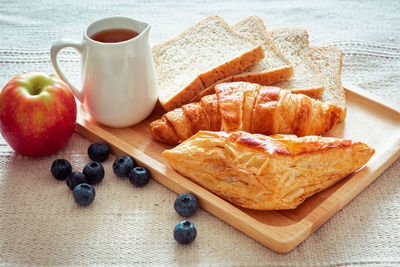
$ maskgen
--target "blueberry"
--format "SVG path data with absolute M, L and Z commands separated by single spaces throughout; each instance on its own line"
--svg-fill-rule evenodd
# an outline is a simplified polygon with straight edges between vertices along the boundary
M 129 173 L 128 175 L 130 183 L 137 187 L 141 187 L 147 184 L 149 180 L 150 176 L 150 175 L 149 171 L 146 168 L 142 167 L 134 167 Z
M 75 171 L 75 172 L 70 173 L 66 179 L 66 183 L 68 187 L 72 190 L 79 184 L 86 183 L 87 183 L 87 180 L 84 174 L 80 172 Z
M 67 160 L 63 159 L 56 159 L 52 164 L 51 168 L 51 172 L 54 178 L 55 178 L 58 180 L 65 180 L 67 177 L 72 171 L 72 167 L 70 163 Z
M 95 196 L 95 190 L 93 186 L 89 184 L 85 183 L 83 183 L 76 186 L 73 191 L 73 196 L 76 203 L 83 206 L 87 206 L 88 205 L 94 200 Z
M 188 244 L 192 242 L 196 237 L 197 236 L 197 232 L 195 227 L 194 224 L 189 221 L 185 220 L 180 222 L 175 226 L 174 231 L 174 237 L 177 242 L 181 244 Z
M 176 199 L 174 203 L 174 207 L 176 211 L 180 216 L 187 217 L 194 215 L 194 214 L 198 208 L 198 202 L 197 198 L 193 194 L 187 193 L 183 193 Z
M 129 172 L 136 166 L 135 161 L 129 156 L 121 156 L 117 158 L 116 159 L 113 164 L 113 169 L 115 173 L 118 177 L 128 177 Z
M 99 162 L 102 162 L 106 160 L 109 155 L 110 151 L 110 149 L 108 145 L 102 142 L 97 142 L 92 144 L 91 144 L 88 149 L 88 154 L 91 160 Z
M 104 169 L 101 163 L 95 161 L 91 161 L 93 162 L 90 162 L 85 166 L 83 170 L 83 174 L 86 176 L 87 182 L 88 183 L 93 185 L 96 184 L 100 183 L 104 177 L 105 173 Z

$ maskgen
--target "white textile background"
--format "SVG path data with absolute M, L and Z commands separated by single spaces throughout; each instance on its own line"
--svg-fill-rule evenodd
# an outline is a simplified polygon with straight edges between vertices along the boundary
M 75 133 L 68 145 L 56 155 L 35 159 L 18 156 L 0 136 L 0 265 L 10 266 L 21 265 L 194 265 L 307 266 L 400 266 L 400 163 L 399 159 L 372 184 L 289 254 L 277 254 L 202 209 L 191 219 L 197 227 L 198 237 L 190 246 L 177 245 L 172 236 L 173 227 L 181 219 L 172 208 L 177 194 L 152 180 L 146 188 L 136 189 L 127 181 L 116 177 L 112 171 L 113 155 L 104 163 L 106 179 L 96 187 L 96 200 L 90 207 L 82 208 L 75 205 L 68 187 L 50 177 L 50 165 L 55 158 L 65 158 L 70 160 L 75 170 L 81 170 L 89 160 L 86 151 L 90 142 Z M 342 81 L 347 84 L 352 84 L 400 105 L 400 1 L 181 1 L 130 1 L 126 0 L 108 1 L 56 1 L 50 0 L 32 1 L 0 0 L 0 87 L 17 74 L 28 71 L 54 72 L 50 63 L 49 48 L 55 40 L 63 38 L 80 39 L 85 26 L 97 19 L 114 15 L 123 15 L 148 22 L 152 25 L 151 40 L 152 44 L 168 39 L 210 15 L 219 14 L 229 23 L 234 23 L 250 15 L 260 15 L 268 29 L 283 27 L 304 27 L 310 32 L 310 45 L 337 45 L 344 51 Z M 75 81 L 79 81 L 79 57 L 72 49 L 61 54 L 61 62 L 65 70 Z

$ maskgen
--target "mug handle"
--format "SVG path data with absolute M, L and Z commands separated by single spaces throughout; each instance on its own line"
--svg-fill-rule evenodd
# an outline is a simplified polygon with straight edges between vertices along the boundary
M 70 40 L 57 40 L 52 46 L 50 50 L 50 54 L 52 63 L 55 70 L 58 75 L 71 89 L 71 90 L 76 97 L 80 102 L 83 102 L 83 94 L 81 90 L 79 90 L 74 86 L 72 84 L 65 76 L 61 70 L 58 63 L 57 58 L 57 56 L 60 50 L 67 47 L 71 47 L 75 49 L 80 53 L 82 53 L 84 48 L 83 44 L 79 42 Z

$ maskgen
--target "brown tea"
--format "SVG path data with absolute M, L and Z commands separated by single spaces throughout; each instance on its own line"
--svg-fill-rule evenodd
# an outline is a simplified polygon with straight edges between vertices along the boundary
M 130 39 L 134 38 L 139 35 L 137 32 L 127 29 L 108 29 L 96 33 L 89 37 L 92 39 L 99 42 L 108 43 L 114 43 L 126 41 Z

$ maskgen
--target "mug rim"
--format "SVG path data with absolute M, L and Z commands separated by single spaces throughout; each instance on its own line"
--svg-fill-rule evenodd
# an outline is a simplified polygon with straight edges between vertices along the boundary
M 105 17 L 94 21 L 89 24 L 85 29 L 83 34 L 85 39 L 89 41 L 99 45 L 110 46 L 121 45 L 125 44 L 129 42 L 133 42 L 137 40 L 151 28 L 151 25 L 148 23 L 124 16 L 111 16 L 109 17 Z M 145 28 L 138 34 L 138 36 L 132 38 L 124 41 L 110 43 L 100 42 L 92 39 L 88 34 L 88 30 L 96 24 L 99 23 L 109 20 L 113 20 L 115 19 L 119 19 L 128 20 L 132 22 L 145 24 Z

